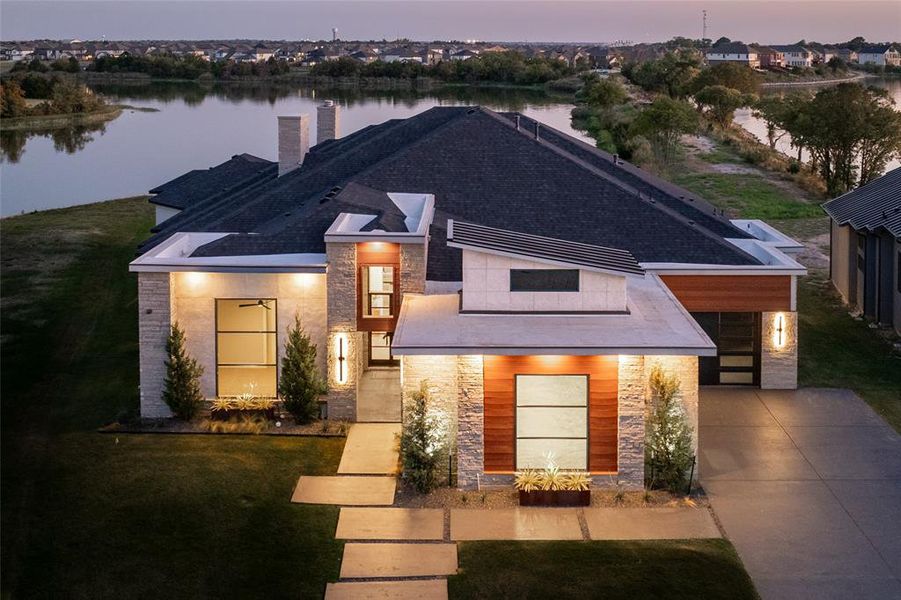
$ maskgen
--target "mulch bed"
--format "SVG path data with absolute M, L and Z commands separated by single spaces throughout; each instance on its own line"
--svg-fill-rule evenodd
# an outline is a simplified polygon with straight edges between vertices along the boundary
M 125 422 L 116 422 L 103 426 L 97 430 L 102 433 L 181 434 L 230 435 L 304 436 L 313 437 L 346 437 L 349 424 L 339 421 L 322 421 L 318 420 L 308 424 L 299 425 L 289 419 L 271 422 L 260 432 L 242 431 L 210 431 L 210 421 L 206 419 L 200 419 L 188 422 L 172 418 L 170 419 L 148 419 Z

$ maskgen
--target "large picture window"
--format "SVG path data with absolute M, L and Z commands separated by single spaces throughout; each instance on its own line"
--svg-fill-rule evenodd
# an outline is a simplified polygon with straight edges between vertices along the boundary
M 588 375 L 515 375 L 516 410 L 516 469 L 545 468 L 550 458 L 562 469 L 588 470 Z
M 363 313 L 364 317 L 377 318 L 391 318 L 393 314 L 395 275 L 393 266 L 375 265 L 367 265 L 362 268 L 362 291 Z
M 245 393 L 252 393 L 257 396 L 272 397 L 277 395 L 277 365 L 276 299 L 216 299 L 217 383 L 218 396 L 235 396 Z
M 575 269 L 510 269 L 510 292 L 579 292 L 579 270 Z

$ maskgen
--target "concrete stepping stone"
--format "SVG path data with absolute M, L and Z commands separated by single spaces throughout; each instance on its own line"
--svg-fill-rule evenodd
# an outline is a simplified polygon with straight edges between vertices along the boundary
M 371 508 L 341 508 L 336 534 L 336 539 L 367 540 L 442 540 L 444 531 L 444 514 L 442 509 Z
M 448 600 L 447 581 L 443 579 L 428 580 L 391 581 L 383 582 L 340 582 L 327 584 L 325 596 L 325 600 Z
M 542 508 L 516 508 L 512 509 L 451 509 L 451 540 L 582 540 L 583 536 L 578 518 L 578 509 Z
M 346 543 L 340 573 L 340 579 L 357 578 L 382 578 L 444 576 L 457 573 L 457 549 L 455 544 L 439 543 Z
M 672 507 L 660 508 L 586 508 L 584 512 L 590 535 L 593 540 L 644 540 L 706 538 L 717 538 L 722 537 L 708 508 Z
M 393 504 L 396 484 L 395 477 L 318 476 L 301 476 L 290 500 L 295 503 L 322 504 L 361 506 L 389 506 Z
M 398 473 L 399 445 L 398 437 L 401 431 L 401 425 L 397 423 L 356 423 L 351 426 L 347 438 L 338 470 L 338 474 L 359 474 L 392 475 Z

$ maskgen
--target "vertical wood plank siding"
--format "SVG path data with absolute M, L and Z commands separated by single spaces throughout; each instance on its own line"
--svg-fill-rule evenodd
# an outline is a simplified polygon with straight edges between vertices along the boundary
M 398 244 L 382 242 L 366 242 L 357 244 L 357 331 L 384 331 L 393 332 L 396 328 L 397 320 L 400 308 L 400 249 Z M 362 288 L 362 268 L 367 265 L 373 265 L 394 266 L 394 279 L 393 318 L 363 318 L 363 303 L 367 300 L 363 297 Z
M 589 470 L 593 472 L 617 472 L 617 448 L 618 356 L 484 356 L 484 461 L 486 472 L 512 472 L 515 467 L 515 404 L 515 374 L 589 374 Z
M 662 280 L 688 311 L 695 312 L 750 312 L 787 311 L 791 310 L 791 277 L 786 275 L 748 276 L 707 275 L 703 276 L 687 275 L 661 275 Z

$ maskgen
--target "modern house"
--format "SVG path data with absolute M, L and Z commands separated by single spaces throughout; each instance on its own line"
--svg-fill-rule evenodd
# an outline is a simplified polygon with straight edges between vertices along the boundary
M 897 66 L 901 65 L 901 53 L 893 44 L 882 44 L 880 45 L 874 45 L 861 48 L 858 53 L 858 60 L 859 64 L 866 65 L 866 64 L 880 66 Z
M 329 418 L 397 421 L 403 419 L 403 399 L 426 382 L 454 456 L 459 487 L 508 482 L 515 469 L 542 465 L 551 452 L 563 468 L 585 469 L 631 489 L 643 486 L 644 436 L 648 375 L 655 364 L 679 377 L 687 417 L 697 433 L 698 385 L 733 385 L 794 389 L 797 379 L 796 279 L 807 271 L 791 257 L 801 246 L 759 220 L 732 220 L 694 194 L 523 115 L 472 107 L 436 107 L 406 119 L 395 119 L 310 146 L 308 117 L 279 117 L 279 160 L 228 186 L 222 164 L 208 182 L 196 175 L 160 186 L 152 202 L 190 188 L 190 201 L 178 203 L 180 212 L 156 225 L 129 268 L 138 275 L 141 397 L 142 416 L 152 418 L 170 415 L 162 399 L 166 335 L 176 320 L 186 333 L 188 351 L 203 365 L 202 392 L 209 398 L 247 393 L 275 396 L 286 329 L 297 315 L 319 350 L 318 361 L 329 387 L 323 399 Z
M 824 209 L 831 218 L 831 239 L 830 278 L 845 302 L 862 315 L 880 324 L 892 327 L 901 334 L 901 166 L 876 180 L 825 203 Z
M 760 67 L 760 61 L 757 48 L 748 45 L 741 42 L 730 42 L 717 45 L 705 51 L 706 59 L 710 65 L 714 65 L 727 62 L 732 62 L 742 64 L 754 68 Z

